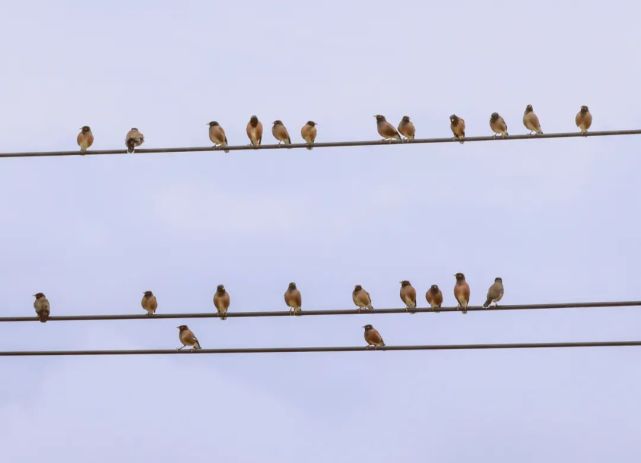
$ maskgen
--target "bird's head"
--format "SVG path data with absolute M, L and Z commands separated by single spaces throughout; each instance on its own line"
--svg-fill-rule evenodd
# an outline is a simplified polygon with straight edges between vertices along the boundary
M 497 112 L 493 112 L 491 115 L 491 119 L 490 117 L 491 122 L 495 122 L 499 118 L 499 114 Z
M 289 291 L 290 290 L 295 290 L 296 288 L 296 286 L 295 282 L 290 282 L 288 286 Z
M 363 289 L 361 285 L 355 285 L 354 290 L 354 292 L 357 292 L 362 290 Z
M 219 125 L 220 124 L 216 121 L 212 121 L 208 123 L 209 127 L 214 127 Z
M 85 126 L 82 127 L 81 130 L 82 133 L 87 133 L 91 131 L 90 127 L 85 125 Z
M 283 125 L 282 121 L 280 120 L 275 120 L 273 123 L 274 126 L 281 125 Z
M 587 113 L 589 111 L 588 106 L 584 105 L 582 105 L 581 108 L 581 113 Z
M 433 292 L 438 292 L 439 290 L 439 289 L 438 285 L 434 284 L 432 286 L 431 284 L 430 290 Z
M 502 278 L 500 277 L 496 277 L 495 280 L 495 282 L 500 283 L 502 283 Z
M 220 284 L 217 287 L 217 292 L 219 293 L 223 293 L 225 292 L 225 288 L 224 285 Z
M 310 121 L 307 122 L 307 126 L 308 125 L 312 127 L 315 127 L 316 125 L 316 123 L 315 122 L 310 120 Z
M 402 280 L 400 283 L 402 287 L 405 287 L 410 286 L 410 282 L 407 280 Z
M 250 124 L 252 127 L 256 127 L 259 121 L 256 115 L 252 115 L 250 119 Z
M 409 122 L 410 122 L 410 120 L 409 116 L 403 116 L 402 118 L 402 122 L 406 123 Z
M 181 325 L 177 327 L 181 332 L 189 328 L 188 327 L 187 325 L 186 325 Z
M 371 324 L 368 324 L 362 327 L 366 330 L 364 331 L 368 331 L 374 328 L 373 327 Z
M 450 119 L 451 123 L 456 124 L 458 122 L 459 118 L 457 115 L 453 114 L 451 116 L 450 114 Z
M 465 277 L 463 273 L 462 273 L 459 272 L 454 275 L 457 281 L 464 281 L 465 279 Z
M 153 296 L 153 292 L 148 290 L 144 292 L 144 296 L 146 297 L 150 297 Z
M 39 299 L 46 296 L 41 292 L 39 292 L 35 294 L 34 295 L 36 299 Z
M 376 118 L 377 122 L 385 122 L 386 120 L 384 116 L 379 114 L 373 116 Z
M 531 104 L 529 104 L 526 106 L 525 113 L 528 113 L 533 111 L 533 108 Z

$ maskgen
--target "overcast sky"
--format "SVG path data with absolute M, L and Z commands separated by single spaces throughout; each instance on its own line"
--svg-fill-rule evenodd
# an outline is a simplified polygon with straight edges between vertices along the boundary
M 32 293 L 46 293 L 54 314 L 143 313 L 139 303 L 144 289 L 157 293 L 160 313 L 210 311 L 216 285 L 223 282 L 231 294 L 231 311 L 284 309 L 283 294 L 289 280 L 299 283 L 305 308 L 350 308 L 353 284 L 361 283 L 370 293 L 375 307 L 399 307 L 399 279 L 410 279 L 422 299 L 429 285 L 439 283 L 450 306 L 455 271 L 467 274 L 474 304 L 480 304 L 495 276 L 504 277 L 506 304 L 640 299 L 639 137 L 603 137 L 480 143 L 274 151 L 15 159 L 0 159 L 1 315 L 34 315 Z M 414 119 L 418 137 L 450 136 L 449 114 L 464 117 L 469 135 L 488 135 L 490 113 L 502 113 L 511 133 L 525 133 L 521 120 L 525 105 L 533 104 L 545 132 L 573 131 L 575 114 L 582 104 L 590 105 L 596 130 L 641 128 L 638 93 L 641 78 L 639 8 L 628 1 L 592 2 L 384 2 L 30 1 L 2 1 L 0 33 L 3 68 L 0 78 L 1 151 L 77 149 L 75 138 L 82 124 L 92 126 L 96 149 L 123 148 L 126 130 L 137 126 L 145 135 L 145 147 L 208 146 L 207 121 L 220 121 L 231 144 L 246 144 L 245 125 L 253 113 L 265 123 L 264 142 L 271 142 L 271 121 L 281 119 L 297 142 L 307 119 L 318 122 L 318 141 L 377 139 L 373 114 L 385 114 L 395 125 L 405 113 Z M 0 358 L 0 449 L 8 462 L 326 462 L 521 462 L 562 461 L 636 463 L 641 450 L 640 348 L 525 351 L 393 352 L 227 356 Z M 389 345 L 407 344 L 641 339 L 641 311 L 626 309 L 242 319 L 187 320 L 204 347 L 363 345 L 362 324 L 373 323 Z M 0 349 L 177 348 L 177 320 L 6 324 L 0 326 Z

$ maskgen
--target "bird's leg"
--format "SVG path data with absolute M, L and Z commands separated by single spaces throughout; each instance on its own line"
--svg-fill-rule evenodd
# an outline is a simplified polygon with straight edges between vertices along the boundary
M 184 345 L 181 347 L 177 348 L 177 350 L 181 350 L 186 346 Z

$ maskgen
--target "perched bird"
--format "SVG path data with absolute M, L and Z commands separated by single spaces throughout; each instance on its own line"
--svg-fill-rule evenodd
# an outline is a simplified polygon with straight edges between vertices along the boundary
M 317 130 L 315 121 L 308 121 L 301 129 L 301 135 L 302 137 L 308 145 L 307 149 L 311 150 L 314 143 L 317 135 Z
M 459 306 L 464 314 L 467 313 L 467 310 L 470 298 L 470 288 L 467 282 L 466 282 L 464 274 L 460 273 L 455 274 L 456 279 L 456 283 L 454 288 L 454 292 L 455 298 Z
M 592 116 L 587 106 L 583 105 L 580 109 L 575 118 L 576 124 L 582 134 L 586 134 L 592 123 Z
M 401 136 L 393 125 L 386 121 L 385 117 L 382 115 L 375 115 L 377 123 L 377 131 L 384 141 L 401 140 Z
M 537 134 L 543 134 L 540 124 L 539 120 L 536 114 L 534 113 L 532 105 L 528 104 L 526 107 L 523 118 L 523 123 L 526 128 L 530 130 L 530 134 L 536 133 Z
M 137 128 L 133 128 L 126 134 L 126 145 L 129 153 L 134 153 L 135 148 L 143 144 L 144 140 L 144 136 Z
M 209 137 L 212 142 L 215 146 L 220 147 L 218 146 L 226 147 L 228 144 L 227 138 L 224 130 L 217 121 L 212 121 L 208 123 L 209 127 Z M 226 149 L 224 150 L 227 154 L 230 151 Z
M 80 132 L 77 137 L 77 144 L 79 145 L 81 153 L 85 153 L 88 149 L 93 143 L 94 137 L 91 130 L 89 126 L 83 126 Z
M 358 311 L 364 310 L 374 310 L 374 309 L 371 303 L 371 299 L 369 293 L 363 289 L 361 285 L 356 285 L 352 293 L 353 301 L 358 308 Z
M 504 137 L 508 136 L 507 126 L 503 118 L 496 112 L 491 114 L 490 121 L 490 127 L 493 132 L 496 136 L 500 136 Z
M 456 139 L 460 140 L 462 144 L 465 137 L 465 121 L 461 118 L 454 114 L 450 115 L 451 129 Z
M 263 127 L 262 123 L 258 119 L 256 115 L 252 115 L 247 125 L 246 129 L 247 135 L 250 140 L 251 145 L 255 147 L 260 146 L 262 141 Z
M 375 349 L 378 347 L 384 347 L 385 345 L 382 337 L 378 331 L 370 324 L 364 326 L 364 337 L 369 347 L 373 347 Z
M 150 316 L 154 315 L 158 305 L 157 300 L 155 295 L 153 295 L 152 291 L 145 291 L 141 303 L 143 309 L 147 311 L 147 315 Z
M 443 302 L 443 295 L 441 291 L 438 286 L 434 284 L 429 289 L 426 293 L 426 299 L 431 308 L 436 312 L 440 311 L 441 306 Z
M 50 313 L 50 305 L 48 300 L 43 293 L 39 292 L 34 294 L 35 298 L 34 305 L 35 310 L 40 321 L 40 322 L 44 323 L 48 320 Z
M 300 291 L 297 288 L 295 282 L 290 282 L 288 287 L 284 295 L 284 299 L 287 306 L 290 307 L 290 314 L 299 315 L 301 312 L 302 299 Z
M 504 289 L 502 279 L 498 276 L 488 290 L 486 301 L 483 305 L 484 308 L 495 306 L 502 298 L 504 294 Z
M 403 303 L 405 304 L 408 311 L 412 311 L 416 308 L 417 304 L 416 297 L 416 291 L 409 281 L 404 280 L 400 282 L 401 286 L 400 293 L 400 297 Z
M 217 289 L 214 295 L 213 300 L 214 305 L 218 312 L 220 316 L 221 320 L 225 320 L 226 316 L 230 303 L 230 299 L 229 292 L 228 294 L 222 284 L 217 286 Z
M 177 327 L 179 330 L 179 339 L 182 344 L 182 347 L 179 347 L 178 350 L 182 350 L 185 346 L 191 346 L 193 350 L 200 350 L 201 346 L 198 340 L 192 331 L 188 327 L 187 325 L 181 325 Z
M 282 121 L 276 119 L 273 123 L 272 132 L 273 136 L 280 144 L 281 142 L 287 145 L 291 144 L 291 140 L 287 130 Z
M 403 117 L 399 124 L 398 128 L 398 132 L 407 140 L 414 140 L 415 136 L 415 127 L 413 123 L 408 116 L 403 116 Z

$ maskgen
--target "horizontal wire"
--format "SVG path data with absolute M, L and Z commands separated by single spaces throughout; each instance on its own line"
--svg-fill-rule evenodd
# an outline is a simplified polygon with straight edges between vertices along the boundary
M 630 130 L 595 131 L 584 134 L 577 132 L 552 133 L 533 135 L 526 134 L 510 135 L 506 137 L 484 136 L 473 136 L 464 138 L 464 142 L 495 141 L 522 140 L 541 139 L 612 136 L 631 135 L 641 135 L 641 129 L 634 129 Z M 152 148 L 140 148 L 135 150 L 135 154 L 200 152 L 221 151 L 263 150 L 280 149 L 298 149 L 310 147 L 305 143 L 295 143 L 290 145 L 274 144 L 266 144 L 255 147 L 248 145 L 232 145 L 225 147 L 216 147 L 212 146 L 198 147 Z M 404 141 L 390 141 L 374 140 L 354 141 L 322 142 L 314 143 L 313 148 L 320 148 L 366 146 L 378 146 L 447 143 L 456 143 L 460 141 L 451 137 L 442 137 L 438 138 L 427 138 Z M 29 157 L 63 156 L 102 155 L 118 155 L 127 154 L 127 150 L 123 149 L 101 150 L 92 150 L 82 153 L 78 150 L 68 151 L 20 152 L 12 152 L 0 153 L 0 158 Z
M 407 314 L 408 310 L 404 308 L 390 308 L 376 309 L 372 311 L 360 311 L 354 309 L 326 310 L 309 310 L 303 309 L 299 315 L 293 315 L 289 310 L 267 311 L 228 312 L 224 317 L 231 318 L 280 317 L 354 315 Z M 494 307 L 468 306 L 468 312 L 489 312 L 513 310 L 577 309 L 600 308 L 633 307 L 641 307 L 641 301 L 610 301 L 606 302 L 585 302 L 513 305 L 501 305 Z M 47 321 L 87 321 L 110 320 L 152 320 L 175 319 L 214 318 L 222 317 L 218 313 L 213 311 L 204 313 L 161 313 L 150 316 L 145 314 L 81 315 L 62 315 L 49 317 Z M 40 320 L 35 316 L 6 316 L 0 318 L 0 322 L 35 322 Z M 459 307 L 441 307 L 438 312 L 430 308 L 420 308 L 412 309 L 411 313 L 462 312 Z
M 104 356 L 127 355 L 184 355 L 207 354 L 254 354 L 277 353 L 305 353 L 338 352 L 394 351 L 406 351 L 479 350 L 508 349 L 580 348 L 585 347 L 622 347 L 641 346 L 641 341 L 585 341 L 581 342 L 516 343 L 457 344 L 415 345 L 404 345 L 379 347 L 375 349 L 363 346 L 323 347 L 286 347 L 264 348 L 237 348 L 186 350 L 171 349 L 85 350 L 19 351 L 0 351 L 0 357 L 21 356 Z

